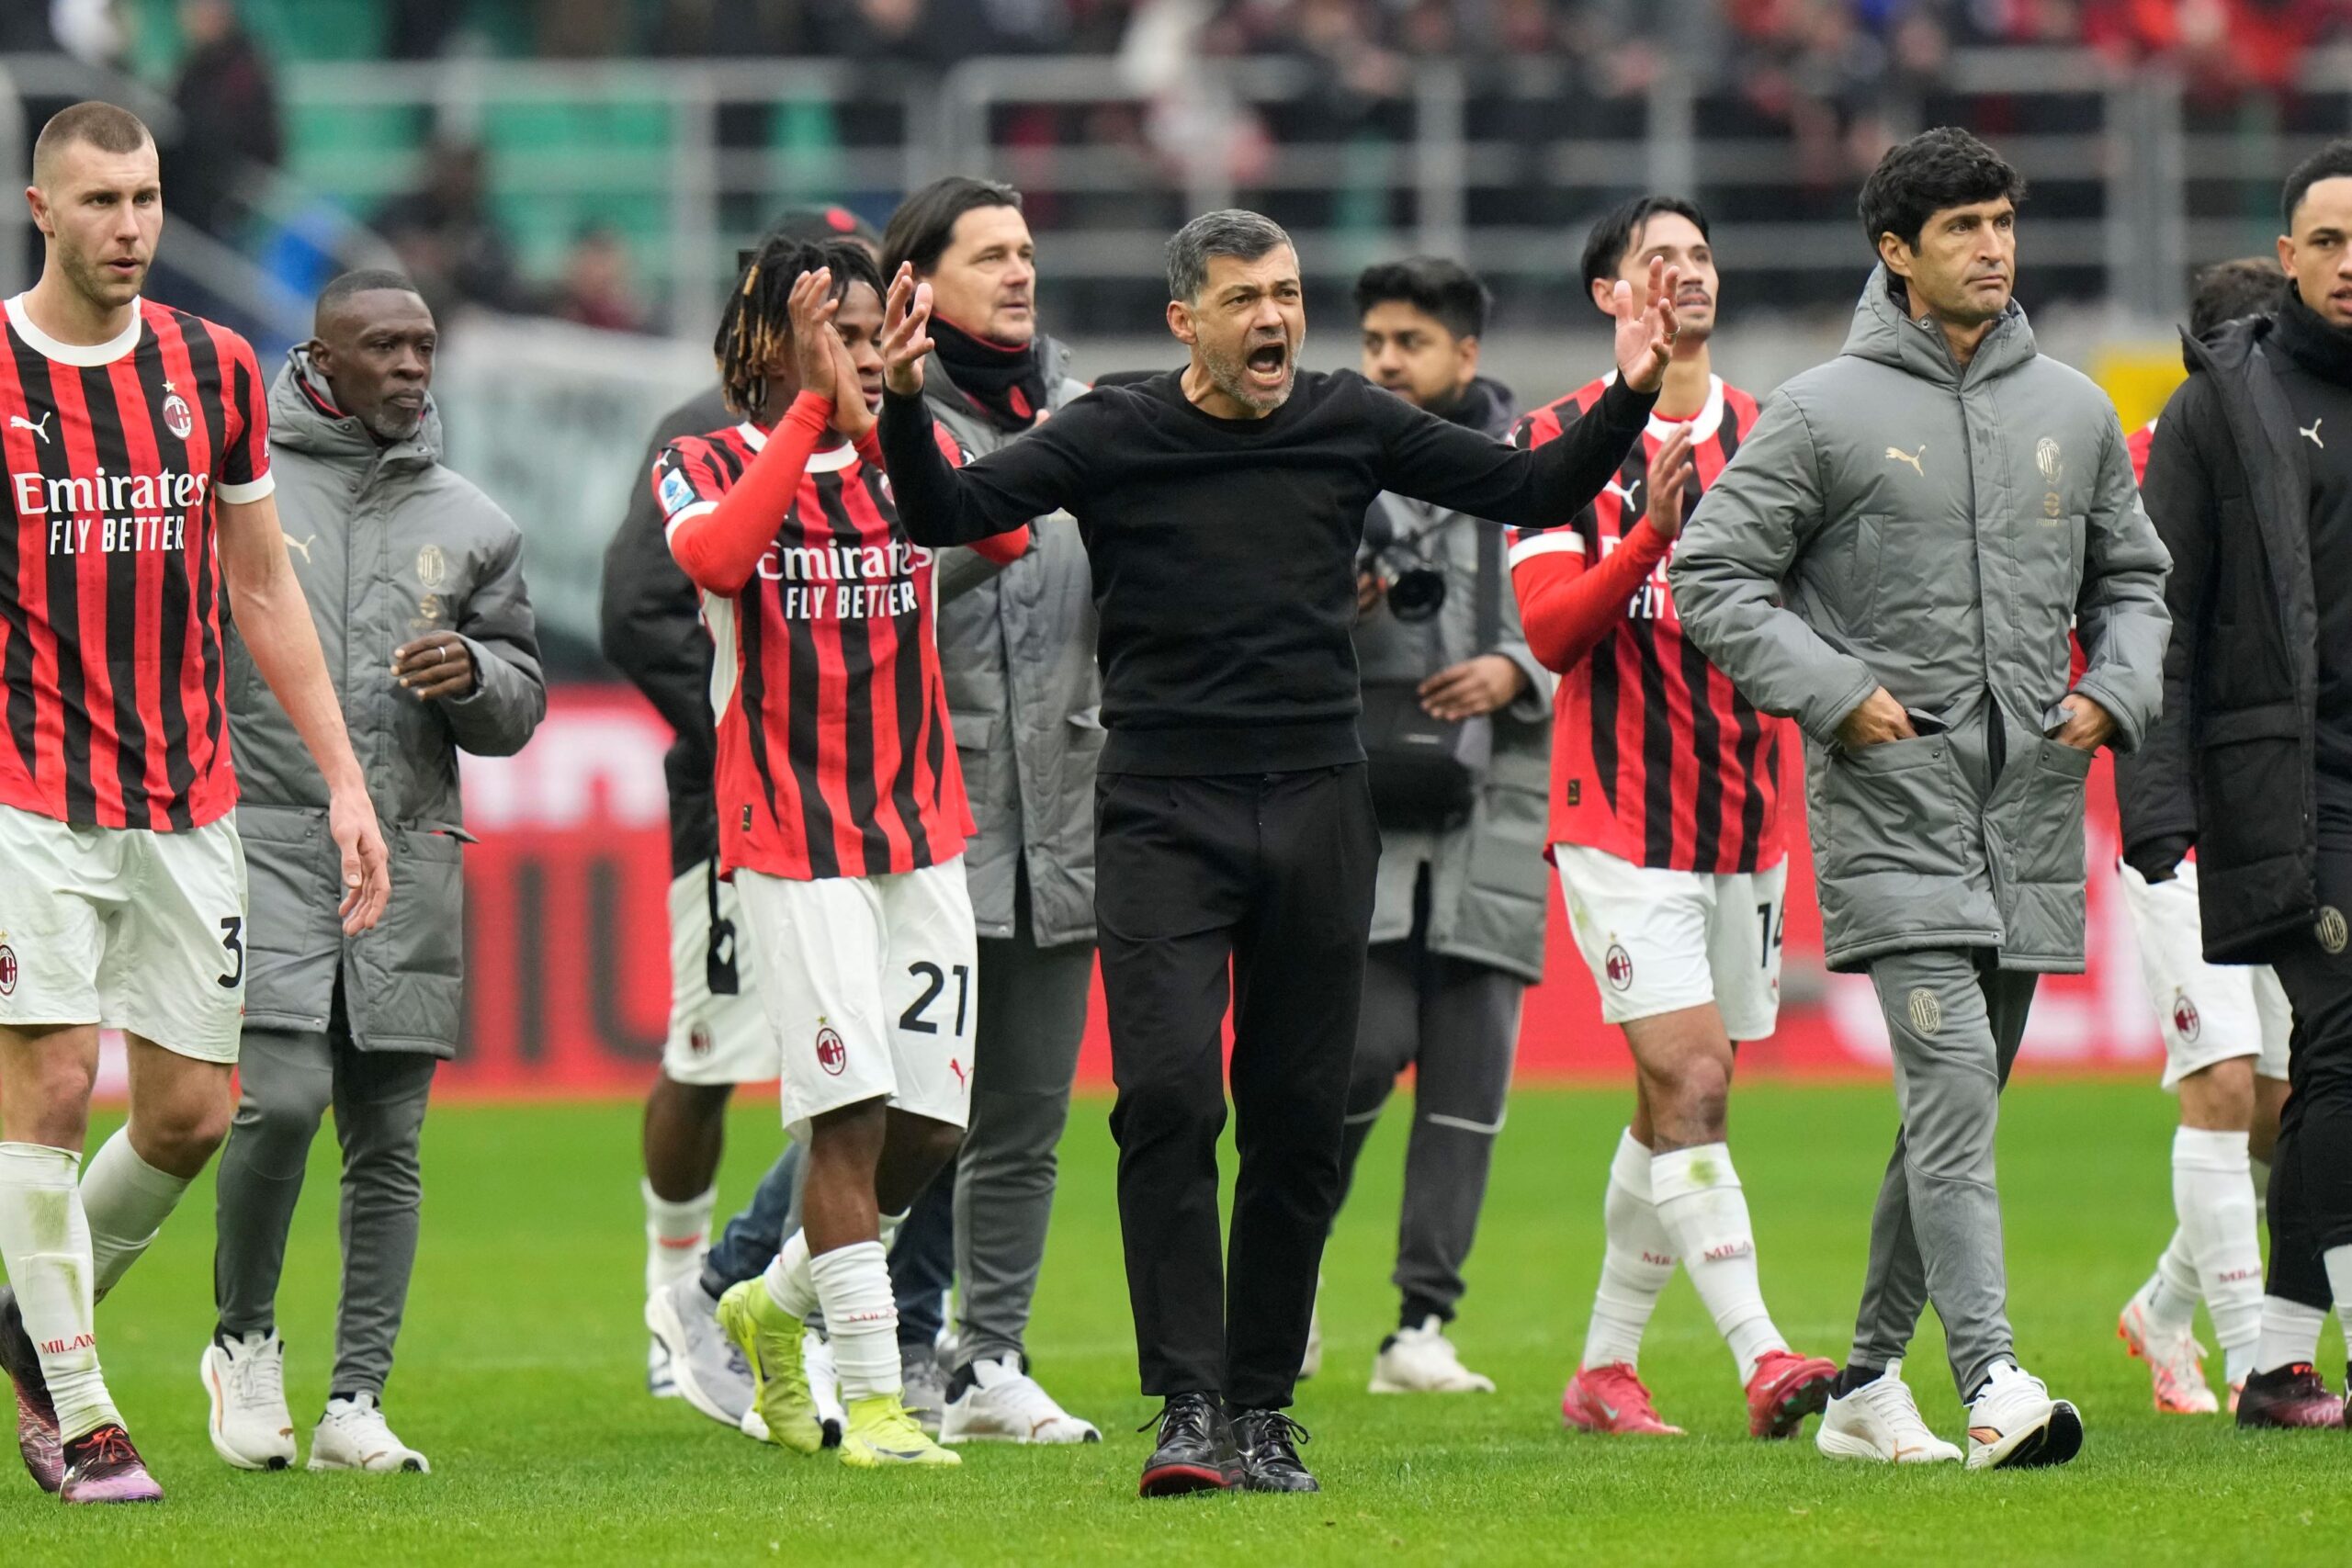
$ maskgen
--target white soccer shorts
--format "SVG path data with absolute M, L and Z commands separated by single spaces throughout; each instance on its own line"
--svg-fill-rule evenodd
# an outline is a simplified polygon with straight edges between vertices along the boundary
M 235 1063 L 240 1047 L 246 961 L 246 873 L 241 841 L 230 815 L 195 829 L 170 832 L 72 825 L 30 810 L 0 806 L 0 1023 L 14 1027 L 96 1024 L 123 1030 L 186 1057 L 221 1064 Z
M 662 1053 L 662 1073 L 676 1083 L 698 1086 L 757 1084 L 776 1080 L 780 1071 L 776 1033 L 763 1007 L 753 980 L 758 968 L 733 882 L 714 881 L 712 864 L 705 861 L 673 879 L 668 897 L 672 989 L 668 1032 Z M 733 955 L 738 988 L 734 994 L 713 993 L 709 985 L 708 963 L 713 886 L 719 918 L 734 926 Z
M 780 1046 L 782 1117 L 793 1138 L 803 1141 L 815 1116 L 878 1097 L 907 1112 L 961 1127 L 967 1122 L 972 1034 L 978 1021 L 977 936 L 961 854 L 945 863 L 904 874 L 801 881 L 739 870 L 734 878 L 758 964 L 759 991 Z
M 2128 864 L 2119 866 L 2125 908 L 2136 939 L 2144 981 L 2159 1019 L 2166 1054 L 2162 1087 L 2173 1091 L 2183 1077 L 2224 1060 L 2255 1055 L 2257 1075 L 2281 1080 L 2288 1078 L 2292 1009 L 2274 972 L 2267 966 L 2214 965 L 2203 960 L 2196 863 L 2184 860 L 2173 879 L 2152 885 Z
M 1719 1008 L 1729 1039 L 1745 1042 L 1769 1037 L 1777 1026 L 1786 873 L 1785 863 L 1755 873 L 1713 874 L 1645 867 L 1597 848 L 1559 842 L 1553 850 L 1572 928 L 1600 997 L 1604 1021 L 1614 1025 L 1713 1002 Z

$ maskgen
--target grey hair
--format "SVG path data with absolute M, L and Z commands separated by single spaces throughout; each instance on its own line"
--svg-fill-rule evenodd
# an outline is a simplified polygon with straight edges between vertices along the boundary
M 1210 259 L 1222 254 L 1253 262 L 1279 247 L 1294 245 L 1286 231 L 1271 219 L 1246 209 L 1228 209 L 1205 213 L 1192 220 L 1169 241 L 1166 253 L 1167 276 L 1170 299 L 1190 303 L 1196 300 L 1206 282 Z

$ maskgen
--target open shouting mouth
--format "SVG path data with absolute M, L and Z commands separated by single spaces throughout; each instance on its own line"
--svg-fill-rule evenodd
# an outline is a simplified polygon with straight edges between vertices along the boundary
M 1270 393 L 1278 392 L 1286 385 L 1290 367 L 1288 344 L 1280 341 L 1260 343 L 1250 349 L 1244 362 L 1246 376 L 1250 385 L 1255 389 Z

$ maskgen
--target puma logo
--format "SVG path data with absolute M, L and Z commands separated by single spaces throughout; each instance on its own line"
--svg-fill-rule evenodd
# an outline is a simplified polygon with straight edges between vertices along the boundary
M 317 541 L 319 536 L 314 533 L 302 540 L 296 540 L 289 535 L 282 535 L 289 551 L 299 551 L 307 565 L 311 565 L 311 548 Z
M 2324 416 L 2315 419 L 2313 424 L 2308 428 L 2299 427 L 2299 434 L 2309 440 L 2316 446 L 2324 450 L 2324 443 L 2320 434 L 2320 427 L 2324 421 Z
M 1915 471 L 1924 478 L 1922 463 L 1925 448 L 1924 443 L 1917 453 L 1910 453 L 1891 446 L 1885 449 L 1886 460 L 1904 463 L 1913 468 Z
M 55 410 L 44 412 L 38 423 L 17 415 L 10 416 L 10 429 L 21 428 L 32 432 L 44 446 L 48 443 L 49 437 L 45 427 Z
M 1623 485 L 1613 480 L 1605 483 L 1604 491 L 1618 497 L 1628 508 L 1636 504 L 1636 493 L 1641 488 L 1644 481 L 1638 479 L 1634 480 L 1630 486 Z

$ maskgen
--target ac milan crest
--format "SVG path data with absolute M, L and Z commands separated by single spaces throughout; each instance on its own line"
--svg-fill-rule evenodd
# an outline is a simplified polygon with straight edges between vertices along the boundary
M 162 415 L 165 426 L 177 439 L 187 440 L 193 431 L 193 418 L 188 404 L 172 387 L 171 383 L 164 382 L 164 390 L 166 395 L 162 405 Z
M 846 1051 L 844 1043 L 839 1034 L 829 1027 L 821 1027 L 818 1032 L 815 1043 L 816 1054 L 820 1064 L 829 1075 L 839 1076 L 843 1072 L 846 1063 Z
M 0 942 L 0 997 L 12 996 L 17 986 L 18 975 L 18 963 L 12 947 Z
M 2176 1031 L 2183 1042 L 2196 1042 L 2201 1028 L 2201 1018 L 2192 1000 L 2184 994 L 2177 996 L 2170 1016 Z
M 1634 978 L 1634 964 L 1629 953 L 1621 944 L 1612 943 L 1607 951 L 1604 960 L 1604 969 L 1607 979 L 1613 989 L 1623 993 L 1629 989 Z
M 707 1057 L 711 1052 L 714 1046 L 713 1032 L 707 1023 L 698 1021 L 691 1027 L 687 1043 L 690 1055 L 697 1059 Z

